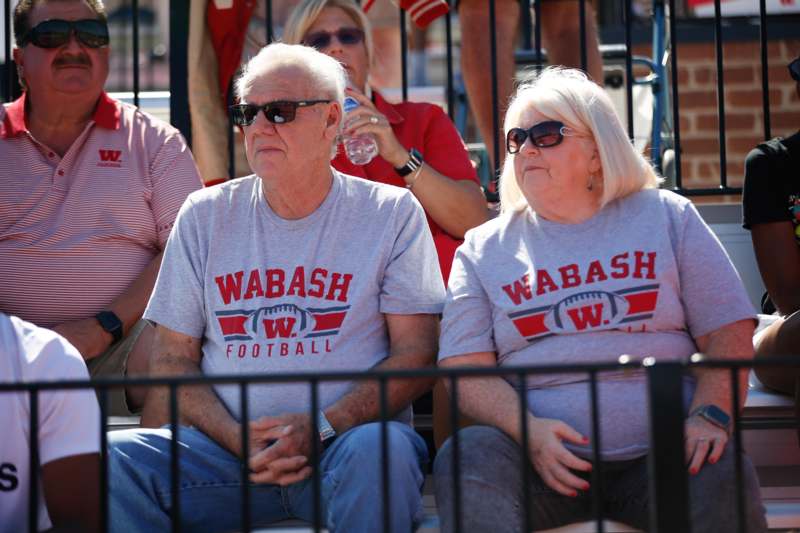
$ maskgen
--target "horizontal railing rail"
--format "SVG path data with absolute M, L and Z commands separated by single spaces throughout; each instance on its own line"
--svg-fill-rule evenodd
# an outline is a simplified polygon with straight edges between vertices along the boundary
M 107 404 L 109 389 L 133 385 L 169 387 L 171 442 L 170 471 L 173 494 L 177 494 L 180 482 L 179 439 L 179 388 L 194 385 L 235 385 L 239 386 L 241 419 L 249 421 L 252 408 L 249 404 L 248 391 L 251 386 L 292 382 L 303 382 L 309 384 L 311 401 L 309 408 L 313 436 L 318 433 L 315 413 L 320 409 L 318 391 L 320 384 L 332 381 L 360 382 L 371 379 L 379 383 L 380 422 L 382 422 L 381 457 L 384 530 L 388 532 L 390 487 L 387 458 L 389 454 L 387 424 L 393 417 L 388 408 L 387 385 L 392 379 L 437 378 L 449 383 L 450 422 L 453 433 L 454 464 L 458 465 L 458 389 L 460 380 L 488 376 L 512 378 L 523 384 L 529 376 L 541 374 L 587 374 L 590 392 L 593 462 L 599 464 L 602 436 L 598 408 L 598 380 L 601 373 L 615 371 L 645 372 L 647 376 L 651 431 L 650 470 L 651 504 L 651 531 L 670 532 L 688 530 L 688 496 L 683 447 L 683 379 L 687 372 L 702 368 L 729 371 L 733 405 L 740 405 L 740 371 L 753 367 L 800 367 L 797 357 L 774 358 L 756 361 L 712 359 L 697 354 L 688 360 L 659 362 L 650 357 L 635 361 L 625 355 L 615 362 L 584 364 L 562 364 L 493 368 L 436 368 L 272 374 L 230 375 L 197 375 L 137 378 L 106 378 L 93 381 L 77 380 L 0 383 L 0 393 L 28 392 L 30 405 L 30 473 L 39 472 L 38 430 L 39 416 L 39 394 L 45 391 L 91 389 L 97 390 L 101 406 L 100 437 L 101 477 L 100 482 L 102 530 L 106 530 L 110 519 L 108 505 L 109 473 L 108 469 Z M 728 406 L 733 414 L 733 439 L 736 458 L 737 511 L 741 532 L 745 532 L 741 457 L 738 452 L 742 450 L 742 429 L 759 429 L 758 425 L 747 427 L 743 424 L 739 410 Z M 241 461 L 242 490 L 240 506 L 242 532 L 252 529 L 249 473 L 247 461 Z M 592 507 L 598 531 L 603 531 L 604 512 L 602 502 L 600 469 L 592 469 Z M 321 514 L 320 472 L 315 467 L 312 471 L 312 484 L 314 492 L 314 527 L 317 532 L 325 527 Z M 38 484 L 35 479 L 30 482 L 29 516 L 31 531 L 35 531 L 38 518 Z M 459 470 L 456 466 L 453 477 L 455 530 L 460 531 L 461 504 Z M 527 388 L 518 386 L 523 443 L 529 438 L 525 417 L 528 410 Z M 170 512 L 174 531 L 181 531 L 180 497 L 175 497 Z M 530 458 L 527 447 L 522 446 L 520 459 L 524 474 L 524 487 L 528 487 Z M 241 424 L 242 458 L 250 455 L 247 424 Z M 312 438 L 311 465 L 318 465 L 322 451 L 320 443 Z M 798 421 L 783 421 L 781 427 L 798 427 Z M 526 524 L 531 525 L 530 509 L 526 509 Z

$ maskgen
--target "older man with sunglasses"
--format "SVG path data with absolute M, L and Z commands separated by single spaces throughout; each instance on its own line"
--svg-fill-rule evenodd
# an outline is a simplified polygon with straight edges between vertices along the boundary
M 238 386 L 206 385 L 180 388 L 178 395 L 182 425 L 174 436 L 169 428 L 116 432 L 110 436 L 112 530 L 130 532 L 168 530 L 174 502 L 180 502 L 181 525 L 192 531 L 230 531 L 242 526 L 241 500 L 244 483 L 249 483 L 251 525 L 265 525 L 288 518 L 316 519 L 334 532 L 412 531 L 421 514 L 422 464 L 428 459 L 424 442 L 411 428 L 410 402 L 431 386 L 430 379 L 390 380 L 383 397 L 375 380 L 315 382 L 317 397 L 308 382 L 263 382 L 282 374 L 422 368 L 432 364 L 437 348 L 437 314 L 441 311 L 444 294 L 433 241 L 420 205 L 409 191 L 345 175 L 330 166 L 342 120 L 345 80 L 343 67 L 333 59 L 306 46 L 272 44 L 248 62 L 235 88 L 240 103 L 231 109 L 234 122 L 243 128 L 247 156 L 254 174 L 192 194 L 178 216 L 145 318 L 157 324 L 152 372 L 158 375 L 259 375 L 260 382 L 249 384 L 245 415 Z M 142 422 L 153 427 L 169 421 L 169 395 L 165 389 L 148 398 Z M 180 492 L 170 490 L 170 438 L 179 439 Z M 390 497 L 382 500 L 382 464 L 387 467 Z M 315 497 L 312 468 L 319 473 L 319 501 Z M 383 434 L 391 454 L 381 455 Z M 322 504 L 320 514 L 315 514 L 315 500 Z M 243 477 L 242 462 L 247 462 L 247 480 Z
M 188 147 L 179 132 L 167 124 L 109 97 L 103 90 L 109 67 L 109 37 L 103 4 L 98 0 L 21 1 L 14 8 L 15 60 L 24 92 L 21 98 L 0 108 L 0 159 L 4 163 L 0 193 L 0 310 L 63 334 L 81 353 L 93 376 L 146 373 L 147 350 L 153 332 L 140 319 L 155 280 L 164 247 L 178 209 L 189 193 L 202 186 Z M 126 400 L 122 389 L 111 392 L 110 413 L 123 414 L 143 403 L 143 390 L 131 389 Z

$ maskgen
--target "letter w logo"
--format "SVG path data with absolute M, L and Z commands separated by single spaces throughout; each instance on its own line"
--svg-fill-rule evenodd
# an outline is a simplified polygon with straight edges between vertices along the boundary
M 118 162 L 120 158 L 121 154 L 121 150 L 106 150 L 100 149 L 99 153 L 101 161 L 106 162 Z
M 577 331 L 585 330 L 587 326 L 598 327 L 602 324 L 603 303 L 597 303 L 597 304 L 567 310 L 567 313 L 571 319 Z
M 293 330 L 297 320 L 293 317 L 283 317 L 276 320 L 267 319 L 263 320 L 263 324 L 265 331 L 266 338 L 273 339 L 277 337 L 282 338 L 289 338 L 293 336 Z

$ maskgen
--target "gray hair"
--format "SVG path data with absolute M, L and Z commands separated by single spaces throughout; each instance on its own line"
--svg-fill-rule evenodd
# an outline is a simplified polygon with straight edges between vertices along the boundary
M 650 163 L 635 149 L 627 136 L 610 98 L 600 86 L 589 80 L 585 74 L 578 70 L 559 67 L 549 67 L 538 73 L 533 73 L 519 85 L 506 113 L 504 124 L 504 133 L 518 126 L 521 114 L 528 109 L 534 109 L 548 119 L 561 121 L 570 128 L 590 136 L 594 141 L 600 157 L 603 179 L 603 191 L 601 206 L 640 190 L 658 187 L 661 180 Z M 507 155 L 500 177 L 500 199 L 503 212 L 522 210 L 528 206 L 517 181 L 514 168 L 514 155 Z
M 319 52 L 313 48 L 301 45 L 292 45 L 281 43 L 273 43 L 263 48 L 243 66 L 240 76 L 236 79 L 234 87 L 234 94 L 239 101 L 244 101 L 244 97 L 261 78 L 271 69 L 276 67 L 289 66 L 304 70 L 307 74 L 312 86 L 318 91 L 320 96 L 336 101 L 340 109 L 344 110 L 344 102 L 346 82 L 346 75 L 344 69 L 340 63 L 331 57 Z M 339 143 L 334 143 L 332 147 L 331 159 L 335 158 Z M 339 130 L 343 128 L 343 120 L 340 119 Z M 342 119 L 344 114 L 342 110 Z
M 239 101 L 243 101 L 245 96 L 260 79 L 272 68 L 288 66 L 302 69 L 306 72 L 313 87 L 317 88 L 321 96 L 335 100 L 343 108 L 346 80 L 344 68 L 338 61 L 310 47 L 299 45 L 291 45 L 280 43 L 273 43 L 263 48 L 243 66 L 242 71 L 235 83 L 235 95 Z

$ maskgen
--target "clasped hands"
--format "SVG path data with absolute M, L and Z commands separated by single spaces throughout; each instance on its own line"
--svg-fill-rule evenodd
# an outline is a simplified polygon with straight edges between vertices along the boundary
M 312 466 L 308 464 L 312 449 L 311 420 L 307 414 L 290 414 L 278 416 L 263 417 L 249 423 L 249 433 L 250 455 L 247 459 L 251 471 L 250 481 L 254 483 L 268 483 L 284 486 L 306 479 L 312 473 Z M 323 451 L 320 445 L 319 452 Z

